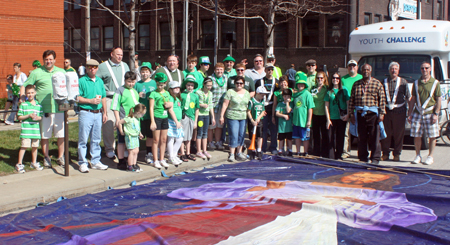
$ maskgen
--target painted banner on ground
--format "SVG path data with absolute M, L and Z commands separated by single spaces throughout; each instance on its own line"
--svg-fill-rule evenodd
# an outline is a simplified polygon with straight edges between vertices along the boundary
M 388 172 L 374 171 L 337 162 L 316 162 L 344 167 L 345 171 L 313 165 L 295 163 L 288 159 L 275 158 L 262 161 L 254 161 L 222 166 L 126 189 L 111 190 L 96 194 L 65 200 L 52 205 L 0 218 L 0 243 L 29 244 L 183 244 L 384 244 L 450 244 L 450 204 L 449 200 L 450 180 L 430 175 L 410 173 L 406 175 Z

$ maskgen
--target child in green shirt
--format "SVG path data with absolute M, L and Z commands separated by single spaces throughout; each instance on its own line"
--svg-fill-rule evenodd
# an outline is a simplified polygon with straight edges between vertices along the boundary
M 248 155 L 249 155 L 251 160 L 257 158 L 262 161 L 262 145 L 263 141 L 262 134 L 263 125 L 262 121 L 263 117 L 267 115 L 265 111 L 265 103 L 264 99 L 265 95 L 269 94 L 265 87 L 257 87 L 255 97 L 250 99 L 248 106 L 247 115 L 253 127 L 252 142 L 253 138 L 257 138 L 256 151 L 250 151 Z
M 142 170 L 137 163 L 137 159 L 139 151 L 139 139 L 142 139 L 143 137 L 140 126 L 140 119 L 146 112 L 146 108 L 144 104 L 139 104 L 131 109 L 126 117 L 118 121 L 119 125 L 118 129 L 120 133 L 125 139 L 126 146 L 129 152 L 127 170 L 134 172 L 141 172 Z M 122 129 L 122 124 L 124 126 Z
M 293 104 L 291 100 L 292 92 L 289 88 L 285 88 L 282 92 L 283 101 L 277 104 L 276 110 L 276 117 L 278 117 L 278 127 L 279 153 L 277 154 L 282 155 L 283 153 L 285 144 L 286 142 L 287 150 L 285 152 L 287 156 L 293 156 L 292 149 L 292 112 Z
M 210 123 L 214 126 L 216 122 L 215 121 L 214 106 L 212 100 L 212 94 L 210 90 L 212 89 L 212 80 L 209 78 L 205 78 L 203 83 L 203 87 L 201 90 L 197 90 L 197 94 L 199 98 L 199 108 L 200 106 L 197 126 L 197 139 L 196 143 L 197 147 L 197 156 L 203 158 L 205 157 L 209 159 L 212 157 L 207 151 L 208 135 L 208 130 Z
M 195 161 L 196 159 L 195 155 L 190 153 L 191 145 L 191 140 L 194 134 L 197 127 L 198 113 L 200 108 L 198 95 L 194 92 L 198 85 L 195 76 L 189 75 L 184 79 L 182 87 L 186 87 L 185 91 L 183 91 L 181 95 L 182 103 L 183 117 L 181 121 L 184 133 L 183 143 L 181 147 L 181 160 L 186 161 L 189 159 Z M 186 153 L 184 149 L 184 148 L 186 148 Z M 207 157 L 201 157 L 204 159 Z
M 297 81 L 296 86 L 298 92 L 293 95 L 293 119 L 292 117 L 293 125 L 293 138 L 295 139 L 297 150 L 298 156 L 306 156 L 308 153 L 310 134 L 310 130 L 313 108 L 315 107 L 312 95 L 307 88 L 306 76 L 301 78 Z M 300 153 L 300 149 L 303 144 L 304 150 L 304 154 Z
M 168 120 L 169 127 L 167 135 L 167 149 L 169 156 L 168 162 L 176 166 L 184 162 L 178 158 L 177 154 L 182 144 L 184 136 L 184 132 L 181 124 L 182 114 L 181 102 L 180 91 L 180 83 L 177 81 L 173 81 L 169 83 L 170 102 L 173 102 L 173 107 L 169 111 L 170 117 Z

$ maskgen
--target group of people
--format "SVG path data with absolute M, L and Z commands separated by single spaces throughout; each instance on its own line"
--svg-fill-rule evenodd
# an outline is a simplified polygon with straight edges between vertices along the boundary
M 110 158 L 119 158 L 118 169 L 136 172 L 142 171 L 136 160 L 139 149 L 139 140 L 145 138 L 146 150 L 146 162 L 159 169 L 191 160 L 212 158 L 208 151 L 223 150 L 227 140 L 230 153 L 227 161 L 261 159 L 264 152 L 288 156 L 309 154 L 335 159 L 347 158 L 350 154 L 351 133 L 358 137 L 358 158 L 362 161 L 376 163 L 389 159 L 391 141 L 394 141 L 393 160 L 399 162 L 403 141 L 406 107 L 409 102 L 408 120 L 412 123 L 411 136 L 415 137 L 417 156 L 413 163 L 421 163 L 420 146 L 423 131 L 430 140 L 430 152 L 423 164 L 433 164 L 432 154 L 439 129 L 436 116 L 440 109 L 440 83 L 430 76 L 430 63 L 424 62 L 421 67 L 422 75 L 415 83 L 410 94 L 406 80 L 399 77 L 400 65 L 394 61 L 389 65 L 390 77 L 381 82 L 371 76 L 372 68 L 368 63 L 362 66 L 362 75 L 358 74 L 358 64 L 354 59 L 347 62 L 348 74 L 342 77 L 337 72 L 329 76 L 325 71 L 317 71 L 317 62 L 312 59 L 305 62 L 307 72 L 296 71 L 293 63 L 283 76 L 273 53 L 267 56 L 255 55 L 253 68 L 247 68 L 244 63 L 238 63 L 229 55 L 215 65 L 212 74 L 208 74 L 211 63 L 208 56 L 197 57 L 191 54 L 187 59 L 187 68 L 182 71 L 178 69 L 179 57 L 173 54 L 168 57 L 165 65 L 153 70 L 150 62 L 136 62 L 136 70 L 131 72 L 128 65 L 122 61 L 123 51 L 119 46 L 111 51 L 110 58 L 101 64 L 93 59 L 86 62 L 85 73 L 79 80 L 79 95 L 77 99 L 79 114 L 78 160 L 81 173 L 90 172 L 86 156 L 88 139 L 90 138 L 91 169 L 107 170 L 108 166 L 100 162 L 101 156 L 100 142 L 103 138 L 106 156 Z M 76 72 L 65 65 L 66 70 L 54 66 L 57 54 L 50 49 L 43 53 L 44 65 L 33 71 L 29 77 L 21 80 L 19 118 L 22 122 L 22 146 L 16 168 L 18 172 L 24 172 L 22 161 L 26 148 L 32 147 L 32 168 L 42 169 L 36 158 L 36 151 L 41 138 L 44 157 L 44 166 L 51 167 L 51 160 L 48 154 L 48 140 L 53 134 L 58 140 L 58 164 L 64 166 L 64 118 L 52 96 L 52 86 L 51 77 L 57 72 Z M 255 150 L 249 150 L 244 155 L 246 130 L 251 140 L 255 136 Z M 293 153 L 293 140 L 297 151 Z M 312 138 L 311 151 L 309 142 Z

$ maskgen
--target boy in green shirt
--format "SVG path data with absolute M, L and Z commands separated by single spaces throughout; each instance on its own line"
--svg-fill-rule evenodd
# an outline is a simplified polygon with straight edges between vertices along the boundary
M 276 117 L 278 117 L 278 130 L 279 150 L 278 155 L 282 155 L 284 150 L 285 142 L 286 140 L 287 150 L 287 156 L 293 156 L 292 149 L 292 112 L 293 104 L 291 100 L 292 92 L 290 88 L 285 88 L 282 93 L 283 102 L 278 103 L 276 109 L 275 108 Z
M 140 68 L 141 77 L 141 81 L 137 82 L 133 88 L 139 93 L 139 102 L 149 108 L 149 101 L 148 99 L 150 95 L 157 87 L 156 81 L 151 79 L 151 62 L 143 62 Z M 147 109 L 145 115 L 141 118 L 140 123 L 141 130 L 142 134 L 146 137 L 146 149 L 147 153 L 146 156 L 146 160 L 147 164 L 152 164 L 153 162 L 152 146 L 153 142 L 153 135 L 150 129 L 150 125 L 151 123 L 149 111 Z
M 181 147 L 181 160 L 186 161 L 187 159 L 195 161 L 196 160 L 195 155 L 191 155 L 190 152 L 191 138 L 197 138 L 192 136 L 196 133 L 194 131 L 197 126 L 198 115 L 200 106 L 199 105 L 199 97 L 194 91 L 198 86 L 196 79 L 193 75 L 189 75 L 184 79 L 182 87 L 186 87 L 185 91 L 181 95 L 182 102 L 181 106 L 183 111 L 183 118 L 181 122 L 184 132 L 183 144 Z M 184 146 L 186 146 L 186 154 L 184 151 Z
M 312 95 L 307 89 L 308 87 L 306 80 L 306 75 L 304 76 L 300 76 L 296 83 L 296 87 L 298 92 L 293 95 L 293 107 L 293 133 L 292 138 L 294 138 L 296 142 L 297 152 L 299 156 L 307 156 L 308 152 L 310 134 L 310 130 L 313 108 L 315 107 Z M 303 144 L 304 150 L 303 154 L 300 153 L 300 148 Z
M 203 76 L 199 71 L 198 72 L 196 67 L 197 63 L 197 56 L 193 55 L 189 55 L 187 59 L 187 67 L 183 72 L 184 78 L 185 80 L 187 76 L 190 75 L 194 76 L 198 85 L 198 87 L 193 91 L 195 92 L 200 89 L 202 88 L 203 84 L 204 77 Z M 186 89 L 183 85 L 184 84 L 183 82 L 181 89 L 181 91 L 184 91 Z
M 134 108 L 139 102 L 139 96 L 136 90 L 133 88 L 136 82 L 136 76 L 135 72 L 127 71 L 124 76 L 125 84 L 117 89 L 115 93 L 110 107 L 114 114 L 116 121 L 116 127 L 117 129 L 121 126 L 118 122 L 129 114 L 130 110 Z M 125 138 L 118 132 L 118 138 L 117 153 L 119 160 L 118 169 L 123 170 L 127 170 L 127 160 L 124 155 L 125 149 Z
M 43 113 L 42 106 L 35 100 L 35 96 L 36 92 L 33 84 L 25 87 L 25 93 L 28 99 L 29 100 L 20 104 L 18 114 L 18 119 L 22 121 L 22 128 L 20 137 L 21 139 L 21 147 L 19 151 L 18 162 L 16 165 L 16 170 L 20 173 L 25 173 L 24 166 L 22 163 L 23 159 L 25 153 L 27 148 L 32 148 L 32 161 L 30 165 L 33 168 L 37 170 L 42 170 L 43 168 L 37 161 L 37 149 L 39 146 L 39 141 L 41 137 L 40 133 L 40 129 L 39 122 L 41 119 Z
M 255 97 L 251 98 L 249 102 L 247 113 L 247 118 L 248 116 L 250 122 L 253 126 L 253 132 L 252 137 L 257 137 L 257 143 L 256 154 L 254 151 L 248 152 L 251 160 L 257 158 L 262 161 L 262 145 L 263 141 L 262 134 L 263 125 L 262 121 L 263 117 L 267 115 L 265 111 L 265 105 L 264 96 L 270 93 L 263 87 L 259 87 L 256 89 L 256 93 Z

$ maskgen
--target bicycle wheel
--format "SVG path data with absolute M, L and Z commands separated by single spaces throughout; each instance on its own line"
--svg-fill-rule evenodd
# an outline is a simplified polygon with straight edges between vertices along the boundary
M 447 121 L 442 125 L 440 133 L 442 141 L 447 145 L 450 145 L 450 120 L 448 121 Z

